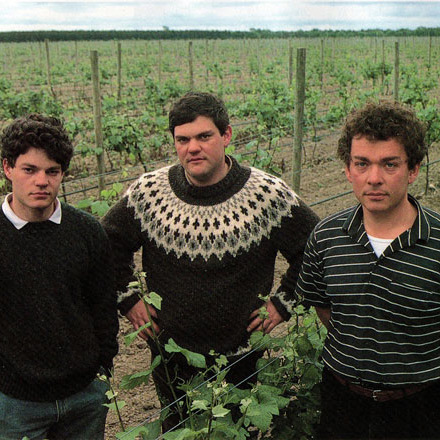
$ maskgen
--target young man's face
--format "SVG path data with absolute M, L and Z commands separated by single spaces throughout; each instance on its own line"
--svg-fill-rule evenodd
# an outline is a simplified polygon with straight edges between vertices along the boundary
M 345 170 L 348 180 L 352 183 L 354 194 L 368 213 L 372 214 L 400 215 L 402 209 L 408 202 L 408 185 L 414 182 L 418 174 L 420 165 L 416 165 L 412 171 L 408 169 L 408 158 L 404 148 L 396 139 L 371 142 L 365 137 L 353 138 L 350 156 L 350 163 Z
M 214 184 L 223 179 L 227 173 L 228 167 L 225 161 L 225 149 L 232 137 L 232 130 L 229 125 L 222 136 L 211 118 L 203 116 L 199 116 L 192 122 L 176 126 L 174 130 L 174 139 L 175 145 L 180 162 L 186 171 L 188 179 L 196 186 L 206 186 Z
M 3 162 L 3 166 L 6 177 L 12 182 L 12 201 L 10 205 L 15 214 L 23 220 L 32 221 L 40 221 L 47 220 L 52 214 L 55 208 L 55 202 L 64 173 L 62 171 L 60 164 L 50 159 L 44 150 L 31 147 L 25 154 L 18 156 L 14 168 L 10 166 L 5 158 Z

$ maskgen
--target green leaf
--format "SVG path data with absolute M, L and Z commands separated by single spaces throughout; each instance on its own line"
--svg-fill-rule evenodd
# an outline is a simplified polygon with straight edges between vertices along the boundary
M 92 203 L 91 208 L 93 214 L 97 214 L 99 217 L 103 217 L 107 212 L 110 208 L 110 207 L 106 201 L 96 201 Z
M 201 354 L 190 351 L 181 347 L 171 338 L 170 338 L 165 346 L 165 350 L 169 353 L 181 353 L 186 358 L 189 365 L 199 368 L 206 368 L 206 362 L 205 357 Z
M 118 401 L 117 404 L 114 402 L 108 404 L 104 404 L 102 405 L 108 408 L 113 411 L 116 411 L 122 409 L 126 404 L 126 402 L 124 401 Z
M 129 390 L 134 388 L 142 384 L 148 383 L 150 375 L 153 371 L 161 362 L 161 356 L 156 356 L 151 364 L 150 368 L 145 371 L 135 373 L 131 375 L 126 375 L 121 379 L 120 388 Z
M 162 298 L 161 296 L 154 292 L 150 292 L 149 294 L 144 296 L 143 299 L 147 304 L 153 305 L 155 309 L 160 310 L 161 310 L 161 306 Z
M 226 408 L 223 407 L 223 405 L 218 405 L 212 408 L 212 413 L 214 417 L 219 418 L 224 417 L 231 412 L 230 411 L 230 410 Z
M 126 346 L 129 346 L 137 337 L 139 333 L 148 328 L 151 327 L 151 323 L 149 322 L 140 327 L 135 331 L 129 334 L 124 338 L 124 342 Z
M 188 428 L 183 428 L 185 429 L 180 429 L 165 433 L 163 436 L 163 440 L 178 440 L 191 439 L 195 439 L 196 437 L 196 432 Z
M 206 400 L 194 400 L 191 405 L 191 409 L 194 410 L 201 410 L 205 411 L 208 410 L 209 406 L 209 402 Z
M 76 208 L 84 210 L 88 208 L 92 205 L 93 201 L 94 200 L 87 198 L 89 199 L 84 199 L 79 201 L 76 205 Z

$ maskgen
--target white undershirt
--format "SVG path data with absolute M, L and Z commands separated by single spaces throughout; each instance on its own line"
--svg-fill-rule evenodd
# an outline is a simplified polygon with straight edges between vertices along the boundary
M 367 235 L 373 248 L 373 249 L 378 257 L 380 257 L 385 249 L 390 245 L 393 240 L 394 239 L 383 239 L 374 237 L 368 234 Z

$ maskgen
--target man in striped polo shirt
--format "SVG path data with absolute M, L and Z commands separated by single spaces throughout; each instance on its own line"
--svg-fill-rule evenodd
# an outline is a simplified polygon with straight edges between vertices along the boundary
M 345 173 L 360 204 L 337 213 L 320 222 L 309 238 L 296 292 L 303 298 L 307 306 L 314 306 L 328 333 L 323 353 L 324 369 L 321 391 L 321 420 L 318 432 L 318 438 L 440 438 L 440 411 L 437 398 L 440 390 L 440 214 L 421 206 L 408 192 L 408 186 L 416 180 L 426 150 L 424 127 L 412 110 L 394 103 L 370 104 L 348 116 L 338 144 L 338 154 L 345 164 Z

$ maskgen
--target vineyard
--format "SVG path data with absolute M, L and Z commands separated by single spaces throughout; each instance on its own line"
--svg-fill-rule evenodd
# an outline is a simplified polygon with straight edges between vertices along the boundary
M 336 145 L 340 126 L 349 110 L 370 100 L 395 99 L 414 107 L 428 129 L 429 155 L 411 192 L 429 207 L 440 211 L 440 37 L 358 38 L 339 38 L 210 40 L 104 41 L 9 43 L 0 44 L 0 129 L 14 117 L 31 112 L 39 112 L 62 117 L 74 141 L 76 152 L 62 187 L 62 199 L 99 217 L 120 197 L 126 187 L 142 173 L 176 161 L 172 139 L 168 131 L 168 109 L 173 101 L 191 89 L 216 93 L 224 99 L 232 119 L 233 139 L 228 149 L 240 162 L 260 168 L 283 178 L 322 217 L 355 203 L 341 163 L 336 156 Z M 278 330 L 278 334 L 269 340 L 254 341 L 274 359 L 278 369 L 299 365 L 294 375 L 304 378 L 304 388 L 297 388 L 293 401 L 315 403 L 313 391 L 319 376 L 319 351 L 324 335 L 313 314 L 299 310 L 298 315 L 307 325 L 299 330 L 298 317 Z M 126 434 L 118 434 L 118 438 L 135 438 L 129 427 L 139 427 L 159 414 L 159 405 L 151 383 L 132 389 L 120 389 L 121 377 L 149 369 L 149 354 L 145 343 L 137 340 L 126 346 L 123 339 L 132 331 L 127 323 L 121 319 L 120 353 L 115 360 L 116 375 L 113 385 L 126 405 L 120 411 Z M 289 431 L 290 438 L 307 438 L 312 435 L 311 426 L 315 416 L 302 407 L 290 417 L 298 426 Z M 112 438 L 122 430 L 116 412 L 108 416 L 107 437 Z M 278 409 L 271 411 L 267 428 L 272 427 L 272 438 L 283 438 L 271 423 L 281 406 L 281 395 Z M 8 192 L 8 182 L 0 175 L 0 196 Z M 266 424 L 256 418 L 251 422 L 265 432 Z M 277 269 L 277 278 L 283 272 L 284 262 L 280 259 Z M 300 412 L 306 420 L 300 429 L 297 417 Z M 281 351 L 288 361 L 282 361 L 275 354 Z M 274 366 L 268 363 L 266 371 L 274 372 Z

